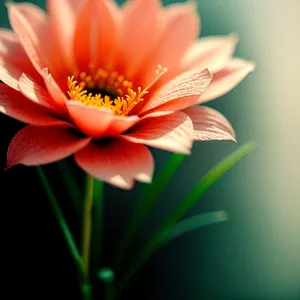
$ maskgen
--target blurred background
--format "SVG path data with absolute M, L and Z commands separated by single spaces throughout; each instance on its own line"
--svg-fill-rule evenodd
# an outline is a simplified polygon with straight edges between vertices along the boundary
M 227 34 L 235 31 L 241 37 L 235 56 L 257 61 L 257 69 L 231 92 L 208 104 L 223 113 L 231 122 L 236 131 L 239 145 L 254 139 L 260 146 L 225 175 L 190 211 L 188 215 L 217 210 L 226 210 L 230 217 L 229 221 L 194 231 L 175 240 L 154 256 L 128 289 L 126 297 L 133 299 L 246 300 L 300 300 L 300 131 L 300 0 L 197 0 L 202 22 L 202 36 Z M 18 299 L 19 292 L 34 299 L 54 298 L 59 299 L 79 299 L 75 270 L 64 242 L 34 168 L 18 166 L 5 173 L 1 173 L 2 207 L 3 223 L 1 244 L 4 251 L 4 290 L 11 295 L 3 299 Z M 239 146 L 230 142 L 206 142 L 194 144 L 192 153 L 180 168 L 149 217 L 140 237 L 140 242 L 144 241 L 160 221 L 206 171 Z M 106 259 L 109 266 L 110 254 L 115 247 L 141 187 L 137 185 L 131 193 L 105 186 L 105 203 Z M 5 164 L 5 154 L 9 141 L 21 125 L 13 120 L 0 115 L 1 135 L 1 171 Z M 62 201 L 62 207 L 76 237 L 80 227 L 67 201 Z M 161 151 L 154 151 L 158 170 L 170 155 Z M 8 27 L 6 8 L 1 0 L 0 9 L 0 26 Z M 59 187 L 60 183 L 54 169 L 49 166 L 52 181 Z M 37 0 L 32 2 L 45 8 L 45 1 Z M 78 172 L 78 178 L 82 180 L 82 173 Z M 176 1 L 164 1 L 165 5 Z

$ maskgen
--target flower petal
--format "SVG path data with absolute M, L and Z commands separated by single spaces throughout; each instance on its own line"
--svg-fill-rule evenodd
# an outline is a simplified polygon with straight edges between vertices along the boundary
M 81 70 L 85 68 L 89 65 L 101 65 L 105 67 L 111 63 L 112 58 L 115 54 L 116 44 L 118 41 L 118 35 L 120 31 L 119 25 L 120 21 L 120 12 L 114 1 L 106 0 L 89 0 L 91 1 L 86 1 L 79 13 L 76 26 L 74 45 L 74 51 L 79 66 Z
M 0 55 L 1 65 L 5 67 L 8 72 L 9 66 L 22 71 L 19 72 L 20 75 L 15 77 L 19 78 L 22 72 L 28 74 L 33 78 L 40 83 L 41 81 L 40 75 L 37 72 L 33 66 L 26 53 L 22 47 L 16 35 L 13 31 L 6 29 L 0 27 Z
M 206 69 L 202 70 L 195 69 L 184 73 L 175 78 L 171 81 L 158 90 L 157 94 L 153 96 L 144 106 L 139 113 L 145 112 L 155 108 L 162 110 L 172 111 L 179 110 L 192 105 L 196 103 L 200 96 L 204 91 L 209 84 L 212 78 L 212 74 Z
M 50 109 L 54 109 L 53 105 L 52 104 L 52 100 L 47 91 L 38 85 L 24 74 L 22 74 L 20 78 L 18 83 L 19 91 L 26 97 L 30 100 L 37 104 L 44 106 Z
M 28 125 L 19 131 L 12 140 L 9 146 L 7 154 L 7 169 L 18 164 L 22 164 L 30 166 L 46 164 L 68 157 L 84 147 L 90 142 L 90 138 L 80 138 L 70 128 L 58 127 L 44 127 Z
M 54 80 L 51 74 L 49 73 L 47 68 L 46 68 L 42 70 L 42 75 L 44 79 L 44 82 L 46 86 L 48 91 L 56 105 L 60 107 L 64 110 L 66 110 L 65 106 L 67 99 L 67 98 L 58 85 Z
M 71 70 L 75 65 L 73 49 L 73 41 L 75 29 L 76 16 L 80 8 L 84 2 L 84 0 L 63 0 L 65 1 L 57 0 L 47 0 L 47 9 L 49 13 L 50 17 L 50 21 L 51 27 L 53 33 L 53 37 L 56 41 L 59 52 L 64 61 Z
M 100 108 L 89 106 L 84 105 L 78 102 L 69 100 L 67 103 L 67 107 L 70 115 L 73 121 L 79 128 L 82 132 L 90 136 L 97 137 L 102 137 L 113 136 L 125 131 L 137 122 L 140 119 L 136 116 L 127 117 L 115 116 L 112 111 L 113 110 Z
M 200 98 L 198 103 L 203 103 L 219 97 L 225 94 L 231 90 L 236 86 L 251 72 L 255 69 L 255 63 L 247 61 L 237 58 L 233 58 L 225 67 L 225 68 L 218 72 L 214 74 L 213 80 Z
M 212 140 L 231 140 L 235 141 L 235 133 L 231 125 L 227 119 L 220 113 L 212 108 L 200 106 L 193 106 L 195 107 L 190 107 L 183 110 L 183 112 L 187 114 L 191 119 L 193 123 L 194 132 L 193 134 L 194 140 L 199 140 L 203 141 Z
M 187 4 L 178 4 L 172 5 L 163 11 L 161 18 L 165 23 L 165 27 L 160 39 L 155 50 L 151 54 L 151 58 L 145 75 L 143 75 L 143 85 L 147 84 L 153 80 L 153 76 L 158 65 L 168 68 L 170 71 L 177 65 L 179 60 L 190 45 L 197 37 L 199 33 L 199 19 L 197 13 L 196 8 L 194 3 L 189 3 Z M 142 73 L 146 72 L 143 68 Z
M 194 68 L 207 68 L 213 73 L 218 71 L 222 69 L 232 56 L 236 47 L 238 39 L 235 34 L 232 34 L 228 36 L 211 36 L 199 39 L 188 49 L 184 56 L 182 60 L 182 66 L 183 70 L 186 70 Z
M 37 6 L 30 3 L 19 3 L 8 2 L 7 4 L 10 22 L 14 32 L 19 36 L 20 42 L 37 71 L 41 72 L 44 67 L 48 64 L 48 58 L 47 54 L 50 47 L 49 46 L 49 29 L 47 21 L 47 17 L 44 11 Z
M 63 125 L 68 126 L 68 123 L 57 119 L 49 113 L 49 111 L 43 107 L 39 105 L 34 103 L 26 98 L 19 92 L 15 90 L 4 84 L 0 84 L 0 112 L 25 123 L 42 126 Z
M 143 182 L 151 182 L 154 166 L 153 158 L 148 148 L 142 145 L 130 143 L 122 140 L 113 140 L 106 143 L 99 144 L 92 142 L 86 147 L 75 154 L 76 161 L 81 168 L 89 174 L 96 178 L 107 182 L 118 187 L 126 189 L 132 189 L 135 180 Z
M 160 33 L 159 23 L 158 20 L 160 9 L 160 0 L 154 0 L 148 1 L 142 0 L 134 0 L 124 3 L 126 4 L 122 7 L 123 17 L 123 32 L 121 44 L 123 58 L 127 66 L 126 72 L 129 77 L 134 73 L 145 58 L 152 50 L 158 40 Z
M 191 119 L 185 114 L 181 112 L 176 112 L 166 116 L 146 119 L 141 121 L 133 128 L 131 132 L 127 134 L 123 134 L 121 137 L 124 139 L 134 143 L 139 143 L 158 148 L 173 152 L 189 154 L 192 145 L 193 137 L 193 125 Z

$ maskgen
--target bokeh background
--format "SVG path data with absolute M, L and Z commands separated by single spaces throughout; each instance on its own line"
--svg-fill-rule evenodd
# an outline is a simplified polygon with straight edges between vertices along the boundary
M 236 130 L 239 144 L 252 140 L 258 141 L 259 147 L 225 175 L 190 211 L 189 215 L 216 210 L 226 210 L 230 217 L 229 221 L 192 232 L 175 240 L 154 256 L 133 282 L 126 295 L 129 299 L 250 300 L 300 300 L 300 95 L 300 0 L 197 0 L 202 22 L 202 36 L 226 34 L 236 32 L 241 38 L 235 55 L 257 62 L 257 69 L 233 91 L 209 104 L 223 113 L 231 122 Z M 1 212 L 3 222 L 1 244 L 4 251 L 2 272 L 5 278 L 2 284 L 3 299 L 21 299 L 19 295 L 28 296 L 32 299 L 79 299 L 75 270 L 34 168 L 18 166 L 5 173 L 1 171 Z M 230 142 L 207 142 L 194 144 L 192 154 L 180 168 L 149 217 L 140 237 L 140 242 L 144 241 L 159 222 L 205 172 L 239 146 Z M 106 262 L 109 266 L 111 256 L 128 216 L 141 188 L 138 184 L 131 193 L 105 186 Z M 0 119 L 1 137 L 1 170 L 5 163 L 5 152 L 10 140 L 21 124 L 2 115 Z M 68 201 L 61 198 L 63 210 L 77 239 L 80 225 Z M 0 26 L 9 26 L 4 1 L 0 0 Z M 54 168 L 50 166 L 49 173 L 62 197 L 61 183 Z M 158 170 L 170 154 L 155 150 Z M 45 8 L 45 0 L 31 1 Z M 78 178 L 82 180 L 82 175 L 78 170 Z M 176 1 L 164 1 L 165 5 Z

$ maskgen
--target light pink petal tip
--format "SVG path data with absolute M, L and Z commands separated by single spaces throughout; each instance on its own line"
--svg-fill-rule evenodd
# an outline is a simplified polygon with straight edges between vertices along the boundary
M 36 68 L 38 72 L 41 72 L 44 67 L 48 64 L 49 42 L 49 30 L 46 13 L 37 6 L 30 3 L 20 3 L 8 2 L 7 4 L 10 23 L 14 31 L 19 38 L 22 45 L 35 68 Z
M 120 140 L 113 140 L 106 143 L 99 143 L 93 142 L 83 149 L 75 154 L 76 161 L 81 168 L 89 174 L 97 179 L 102 180 L 118 187 L 125 189 L 132 189 L 135 180 L 148 183 L 151 182 L 154 166 L 153 158 L 150 151 L 144 145 L 135 144 Z
M 19 92 L 15 90 L 4 84 L 0 84 L 0 112 L 9 116 L 25 123 L 42 126 L 51 126 L 56 125 L 69 126 L 71 125 L 56 118 L 50 114 L 48 110 L 40 105 L 33 102 L 26 98 Z
M 141 110 L 140 113 L 156 108 L 160 110 L 174 111 L 179 110 L 197 103 L 200 96 L 205 90 L 211 81 L 212 79 L 212 74 L 206 69 L 195 69 L 184 73 L 175 78 L 165 85 L 154 95 L 152 97 Z
M 181 112 L 175 112 L 175 113 L 160 117 L 154 118 L 150 118 L 143 120 L 133 128 L 131 132 L 120 136 L 124 139 L 134 143 L 139 143 L 154 147 L 173 152 L 180 153 L 189 154 L 192 146 L 193 136 L 193 125 L 191 119 L 185 114 Z
M 237 34 L 231 34 L 227 36 L 212 36 L 201 38 L 194 43 L 187 51 L 184 56 L 182 60 L 182 69 L 186 70 L 194 68 L 209 68 L 210 72 L 214 73 L 222 69 L 231 58 L 234 53 L 238 39 Z
M 20 130 L 13 138 L 9 146 L 7 154 L 7 169 L 15 165 L 20 164 L 31 166 L 50 163 L 67 157 L 73 154 L 84 147 L 90 142 L 90 138 L 80 138 L 72 131 L 68 128 L 58 127 L 42 127 L 29 125 Z
M 235 133 L 231 125 L 227 119 L 220 113 L 212 108 L 200 106 L 193 106 L 195 107 L 190 107 L 183 110 L 183 112 L 189 116 L 193 123 L 193 129 L 194 127 L 193 136 L 194 140 L 206 141 L 211 140 L 230 140 L 235 141 Z
M 234 58 L 228 62 L 226 66 L 220 71 L 214 74 L 213 80 L 204 92 L 200 98 L 198 103 L 203 103 L 216 98 L 222 96 L 231 90 L 235 87 L 251 72 L 255 69 L 256 63 L 248 61 L 238 58 Z

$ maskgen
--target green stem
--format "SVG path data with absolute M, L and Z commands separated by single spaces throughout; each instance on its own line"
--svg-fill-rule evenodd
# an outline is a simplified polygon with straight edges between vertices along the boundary
M 66 187 L 66 190 L 70 199 L 72 200 L 73 204 L 75 207 L 76 212 L 78 215 L 81 214 L 82 210 L 82 193 L 79 188 L 78 184 L 75 179 L 68 165 L 66 160 L 62 160 L 57 163 L 58 168 L 60 172 L 64 183 Z
M 93 202 L 93 177 L 86 175 L 85 199 L 84 204 L 83 218 L 82 233 L 81 255 L 83 264 L 84 271 L 84 275 L 85 279 L 88 279 L 89 275 L 89 269 L 90 247 L 91 238 L 92 220 L 92 214 L 91 214 Z
M 113 283 L 108 282 L 106 283 L 105 284 L 105 300 L 113 300 L 115 298 L 115 294 L 114 287 Z
M 119 270 L 128 252 L 131 248 L 140 228 L 146 217 L 157 200 L 159 195 L 165 188 L 181 164 L 184 160 L 186 156 L 181 154 L 172 154 L 171 158 L 169 159 L 167 163 L 157 175 L 153 179 L 152 184 L 146 185 L 134 208 L 133 212 L 124 231 L 122 238 L 115 257 L 114 268 L 115 272 Z
M 86 297 L 86 293 L 83 286 L 86 286 L 85 282 L 83 278 L 83 263 L 80 255 L 72 235 L 65 220 L 61 210 L 58 204 L 58 202 L 52 190 L 45 174 L 41 166 L 37 166 L 37 171 L 43 185 L 50 201 L 51 206 L 53 210 L 55 216 L 61 229 L 64 236 L 71 254 L 76 265 L 77 273 L 80 283 L 81 291 L 86 300 L 90 299 Z

